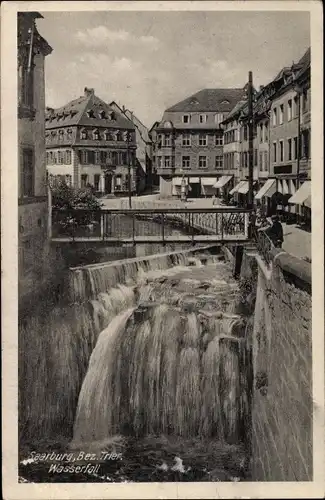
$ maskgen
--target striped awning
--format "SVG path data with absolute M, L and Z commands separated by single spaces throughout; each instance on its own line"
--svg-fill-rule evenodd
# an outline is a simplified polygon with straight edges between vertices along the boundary
M 247 194 L 249 190 L 249 185 L 248 181 L 244 181 L 242 185 L 238 190 L 238 193 L 245 194 Z
M 213 187 L 217 188 L 221 188 L 225 186 L 232 178 L 232 176 L 222 176 L 214 185 Z
M 217 182 L 217 178 L 209 177 L 202 177 L 201 180 L 201 184 L 205 186 L 215 186 L 213 185 Z
M 296 192 L 288 201 L 289 203 L 294 204 L 301 205 L 305 205 L 311 208 L 311 181 L 305 181 L 299 188 Z
M 260 199 L 264 197 L 266 197 L 271 198 L 276 191 L 276 180 L 274 179 L 268 179 L 262 187 L 255 196 L 255 199 L 259 200 Z
M 231 190 L 230 190 L 229 194 L 232 195 L 236 192 L 238 192 L 239 188 L 245 183 L 245 181 L 241 181 Z

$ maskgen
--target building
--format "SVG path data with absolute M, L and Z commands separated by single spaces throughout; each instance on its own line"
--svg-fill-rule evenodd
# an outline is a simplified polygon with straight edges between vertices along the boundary
M 46 179 L 45 146 L 45 97 L 44 64 L 45 57 L 51 53 L 52 49 L 44 38 L 39 34 L 35 20 L 43 17 L 37 12 L 20 12 L 18 16 L 18 138 L 19 153 L 18 158 L 18 206 L 19 226 L 18 230 L 19 258 L 18 268 L 19 276 L 19 298 L 22 303 L 30 297 L 36 296 L 36 292 L 41 290 L 47 278 L 47 261 L 49 249 L 48 240 L 48 201 Z
M 94 90 L 86 87 L 82 96 L 57 109 L 47 108 L 46 121 L 46 146 L 47 170 L 52 183 L 59 179 L 63 180 L 77 188 L 81 187 L 92 186 L 95 192 L 103 194 L 124 195 L 129 192 L 129 172 L 131 193 L 136 193 L 136 169 L 134 168 L 136 155 L 136 133 L 134 124 L 120 112 L 112 108 L 102 100 L 96 96 Z
M 135 116 L 133 112 L 127 109 L 123 106 L 121 107 L 114 101 L 112 101 L 109 106 L 115 111 L 123 115 L 134 124 L 135 128 L 136 140 L 136 175 L 137 179 L 136 183 L 137 187 L 137 193 L 141 193 L 152 186 L 152 170 L 151 147 L 151 140 L 148 128 Z
M 204 89 L 169 108 L 165 111 L 162 119 L 152 131 L 154 164 L 160 179 L 160 192 L 162 196 L 180 196 L 182 184 L 187 186 L 187 190 L 190 197 L 209 196 L 216 193 L 216 189 L 229 183 L 229 189 L 233 182 L 233 177 L 228 177 L 225 181 L 223 159 L 223 132 L 221 124 L 227 115 L 234 107 L 237 102 L 242 98 L 244 93 L 244 89 Z M 220 185 L 216 183 L 222 178 Z
M 310 50 L 309 48 L 298 63 L 282 70 L 273 83 L 278 85 L 277 92 L 272 96 L 271 113 L 270 138 L 271 161 L 270 166 L 270 178 L 274 179 L 273 186 L 275 192 L 273 196 L 274 202 L 272 208 L 275 209 L 275 205 L 290 217 L 290 213 L 308 216 L 310 206 L 306 208 L 311 193 L 309 181 L 303 189 L 304 194 L 293 197 L 303 184 L 311 178 L 310 159 Z

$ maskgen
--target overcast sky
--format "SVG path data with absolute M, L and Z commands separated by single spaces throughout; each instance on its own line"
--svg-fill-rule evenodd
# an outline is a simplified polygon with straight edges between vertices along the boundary
M 46 106 L 58 107 L 81 95 L 85 86 L 94 88 L 97 96 L 108 102 L 114 100 L 130 109 L 150 128 L 155 120 L 160 120 L 165 109 L 203 88 L 214 88 L 243 87 L 247 80 L 248 71 L 252 69 L 255 87 L 269 82 L 284 66 L 298 60 L 310 44 L 310 20 L 307 12 L 135 12 L 45 12 L 42 19 L 37 21 L 38 29 L 53 48 L 53 53 L 46 58 Z

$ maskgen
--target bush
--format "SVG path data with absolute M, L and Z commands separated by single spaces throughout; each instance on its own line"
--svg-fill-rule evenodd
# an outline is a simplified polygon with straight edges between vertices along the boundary
M 100 210 L 102 205 L 99 201 L 94 195 L 91 187 L 83 188 L 79 189 L 71 187 L 65 183 L 61 183 L 59 186 L 55 187 L 52 191 L 52 204 L 53 208 L 64 209 L 68 210 L 77 209 L 82 209 L 95 211 Z

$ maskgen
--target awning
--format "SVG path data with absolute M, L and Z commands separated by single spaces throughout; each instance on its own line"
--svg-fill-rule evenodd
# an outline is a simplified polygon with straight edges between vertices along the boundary
M 200 178 L 198 177 L 190 177 L 189 180 L 190 183 L 200 183 Z
M 290 179 L 289 182 L 289 193 L 293 195 L 294 193 L 295 195 L 296 190 L 295 186 L 294 181 Z
M 229 194 L 232 195 L 236 192 L 238 192 L 238 190 L 245 182 L 246 181 L 241 181 L 231 190 L 230 190 Z
M 244 181 L 242 185 L 242 186 L 239 187 L 238 192 L 239 193 L 243 194 L 247 194 L 249 190 L 249 185 L 248 181 Z
M 188 182 L 188 178 L 186 177 L 184 177 L 184 181 L 182 177 L 174 177 L 172 180 L 173 187 L 174 186 L 181 186 L 182 184 L 182 180 L 187 186 Z
M 201 184 L 205 186 L 215 186 L 213 185 L 217 182 L 217 178 L 203 177 L 201 179 Z
M 221 188 L 225 186 L 232 178 L 232 176 L 222 176 L 214 185 L 213 187 L 216 188 Z
M 309 207 L 311 207 L 311 181 L 305 181 L 299 188 L 296 192 L 288 201 L 289 203 L 294 204 L 302 205 L 304 204 Z
M 259 200 L 260 199 L 264 197 L 268 197 L 271 198 L 276 191 L 276 180 L 274 179 L 268 179 L 262 187 L 255 196 L 255 199 Z

